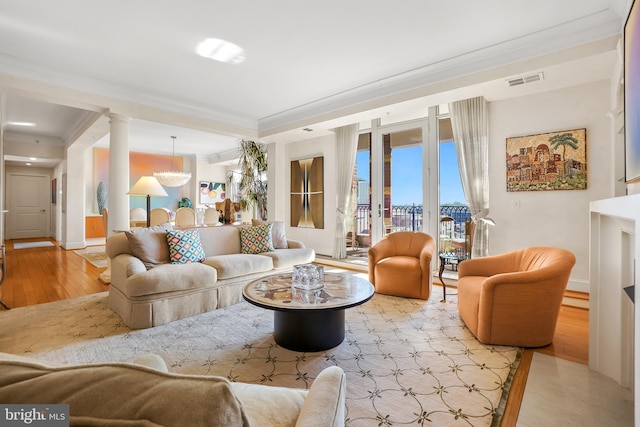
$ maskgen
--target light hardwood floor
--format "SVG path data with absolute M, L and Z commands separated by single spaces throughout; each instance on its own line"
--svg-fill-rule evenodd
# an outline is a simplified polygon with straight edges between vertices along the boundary
M 108 286 L 100 282 L 98 278 L 102 270 L 96 268 L 72 251 L 67 251 L 61 248 L 56 241 L 50 240 L 55 246 L 26 249 L 13 249 L 13 242 L 41 241 L 51 239 L 24 239 L 5 242 L 6 258 L 6 278 L 0 290 L 1 300 L 10 308 L 27 306 L 66 299 L 108 290 Z
M 6 241 L 6 278 L 0 289 L 0 299 L 11 308 L 15 308 L 66 299 L 108 290 L 108 286 L 100 282 L 98 278 L 102 270 L 95 267 L 73 252 L 62 249 L 57 242 L 51 240 L 55 246 L 29 249 L 13 249 L 13 241 Z M 520 408 L 533 353 L 538 352 L 583 364 L 588 364 L 588 310 L 569 306 L 562 306 L 553 344 L 542 348 L 525 350 L 518 370 L 514 378 L 501 427 L 515 426 Z

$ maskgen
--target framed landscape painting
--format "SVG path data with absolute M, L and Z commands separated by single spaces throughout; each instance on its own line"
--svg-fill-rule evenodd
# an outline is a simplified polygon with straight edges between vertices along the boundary
M 507 138 L 506 147 L 507 191 L 511 192 L 520 191 L 576 190 L 587 189 L 587 170 L 586 129 L 579 129 Z

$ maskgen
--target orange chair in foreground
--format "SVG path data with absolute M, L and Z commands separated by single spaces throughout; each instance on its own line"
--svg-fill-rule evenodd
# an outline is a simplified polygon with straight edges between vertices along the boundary
M 565 289 L 576 260 L 574 254 L 566 250 L 552 247 L 530 247 L 493 256 L 466 260 L 460 263 L 458 271 L 458 307 L 460 316 L 474 336 L 481 342 L 487 344 L 529 347 L 540 347 L 550 344 L 554 337 L 557 320 Z
M 389 234 L 368 250 L 368 264 L 369 280 L 374 286 L 377 293 L 403 297 L 418 298 L 425 300 L 429 298 L 432 283 L 431 264 L 435 243 L 433 237 L 426 233 L 420 232 L 402 231 Z

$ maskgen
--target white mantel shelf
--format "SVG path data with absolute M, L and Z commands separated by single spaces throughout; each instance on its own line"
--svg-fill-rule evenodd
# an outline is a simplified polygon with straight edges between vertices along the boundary
M 636 310 L 623 288 L 640 283 L 640 264 L 635 267 L 636 259 L 640 254 L 640 194 L 590 202 L 590 300 L 589 333 L 589 368 L 615 380 L 623 386 L 634 389 L 634 401 L 635 425 L 640 425 L 640 405 L 635 396 L 640 396 L 640 358 L 634 356 L 634 348 L 638 349 L 640 355 L 640 310 Z

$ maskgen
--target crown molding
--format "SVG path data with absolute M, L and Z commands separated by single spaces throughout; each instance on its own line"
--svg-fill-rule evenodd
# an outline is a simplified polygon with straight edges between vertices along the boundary
M 258 129 L 261 137 L 266 137 L 310 124 L 326 121 L 395 103 L 409 100 L 430 94 L 428 87 L 458 79 L 462 82 L 473 80 L 473 75 L 562 51 L 579 48 L 586 55 L 590 50 L 601 51 L 603 42 L 606 49 L 615 48 L 615 43 L 621 34 L 622 22 L 620 16 L 607 9 L 588 16 L 543 30 L 443 60 L 324 98 L 320 100 L 260 119 Z

